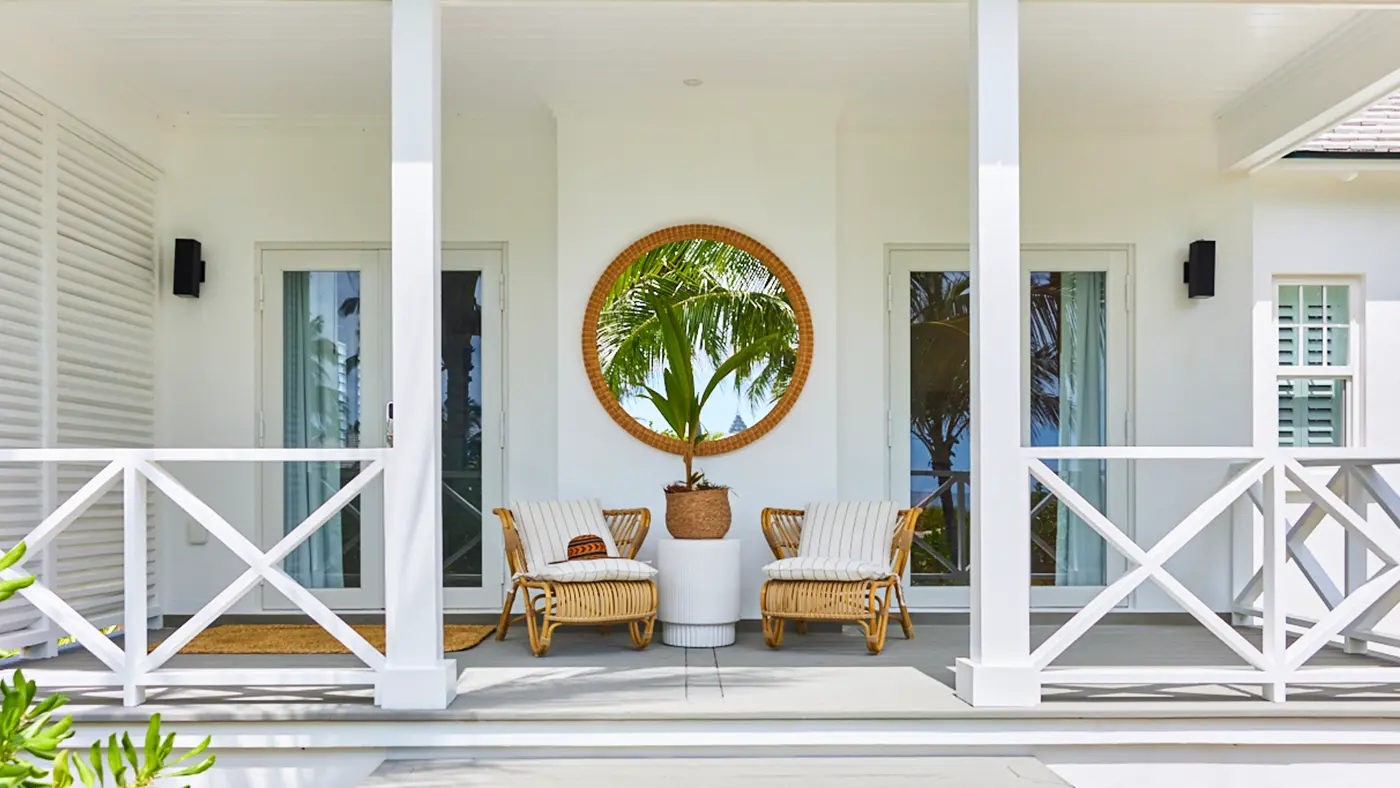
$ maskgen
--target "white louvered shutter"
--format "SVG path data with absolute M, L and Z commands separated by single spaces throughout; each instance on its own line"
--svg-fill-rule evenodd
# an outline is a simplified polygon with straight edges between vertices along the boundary
M 157 184 L 153 175 L 136 168 L 60 123 L 57 136 L 57 439 L 60 447 L 151 447 L 154 442 L 155 201 Z M 98 625 L 119 620 L 123 601 L 123 515 L 119 485 L 61 535 L 58 550 L 58 593 L 81 614 Z M 59 470 L 59 496 L 65 499 L 91 478 L 101 465 L 65 465 Z M 154 596 L 155 568 L 153 551 L 148 561 L 149 593 Z M 153 520 L 148 520 L 149 544 L 155 545 Z
M 43 215 L 45 180 L 43 113 L 0 91 L 0 448 L 35 448 L 43 443 Z M 38 465 L 0 465 L 0 544 L 9 546 L 19 542 L 43 517 L 43 471 Z M 24 600 L 16 598 L 0 606 L 0 634 L 28 628 L 39 620 L 37 612 Z M 38 555 L 29 566 L 38 567 Z

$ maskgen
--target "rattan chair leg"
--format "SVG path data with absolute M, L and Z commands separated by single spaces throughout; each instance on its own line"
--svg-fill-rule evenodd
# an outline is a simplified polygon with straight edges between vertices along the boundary
M 902 584 L 895 583 L 895 593 L 900 609 L 900 623 L 906 640 L 910 640 L 914 639 L 914 630 L 911 616 L 902 589 Z
M 600 635 L 606 636 L 611 633 L 611 625 L 601 625 L 599 628 Z
M 794 622 L 795 629 L 798 634 L 804 636 L 808 634 L 808 622 L 804 620 L 798 620 Z
M 891 597 L 893 589 L 893 584 L 885 586 L 883 605 L 877 595 L 877 590 L 873 587 L 870 593 L 870 600 L 872 619 L 869 625 L 865 626 L 867 646 L 870 653 L 877 655 L 882 652 L 888 630 Z
M 513 584 L 506 598 L 497 628 L 496 637 L 497 641 L 505 641 L 509 627 L 512 622 L 511 613 L 519 586 L 518 584 Z
M 772 616 L 764 615 L 762 621 L 765 643 L 771 648 L 778 648 L 782 643 L 785 621 L 784 619 Z
M 630 637 L 634 645 L 638 649 L 645 649 L 650 645 L 653 635 L 655 624 L 655 618 L 653 617 L 642 621 L 634 621 L 628 623 Z

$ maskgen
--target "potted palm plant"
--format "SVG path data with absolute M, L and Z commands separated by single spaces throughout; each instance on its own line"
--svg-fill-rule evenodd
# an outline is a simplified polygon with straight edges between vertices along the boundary
M 701 392 L 697 392 L 693 366 L 691 344 L 674 307 L 668 302 L 658 299 L 651 302 L 658 320 L 666 361 L 663 377 L 664 393 L 644 385 L 645 395 L 683 444 L 684 479 L 666 486 L 666 528 L 677 539 L 723 538 L 731 524 L 728 487 L 708 481 L 702 472 L 694 471 L 694 459 L 699 445 L 707 435 L 700 422 L 701 413 L 707 401 L 723 380 L 769 348 L 780 336 L 775 334 L 734 350 L 733 354 L 719 365 Z

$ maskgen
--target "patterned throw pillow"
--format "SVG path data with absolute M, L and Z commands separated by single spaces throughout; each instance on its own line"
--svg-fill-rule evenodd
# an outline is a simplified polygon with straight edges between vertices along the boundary
M 568 561 L 595 560 L 608 557 L 608 547 L 602 538 L 595 534 L 587 534 L 574 537 L 568 543 Z

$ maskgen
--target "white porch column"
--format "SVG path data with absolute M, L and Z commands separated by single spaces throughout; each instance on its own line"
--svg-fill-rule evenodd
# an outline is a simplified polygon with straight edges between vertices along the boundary
M 443 599 L 442 580 L 440 333 L 440 45 L 440 0 L 392 0 L 392 177 L 392 397 L 394 404 L 394 444 L 385 468 L 385 591 L 388 665 L 376 689 L 377 702 L 388 709 L 443 709 L 455 698 L 456 663 L 444 659 L 442 636 Z
M 1022 387 L 1021 355 L 1024 342 L 1021 308 L 1019 153 L 1019 0 L 973 0 L 970 7 L 971 27 L 971 302 L 971 658 L 957 661 L 957 695 L 977 706 L 1021 706 L 1039 703 L 1039 678 L 1029 661 L 1030 555 L 1029 475 L 1021 454 Z

